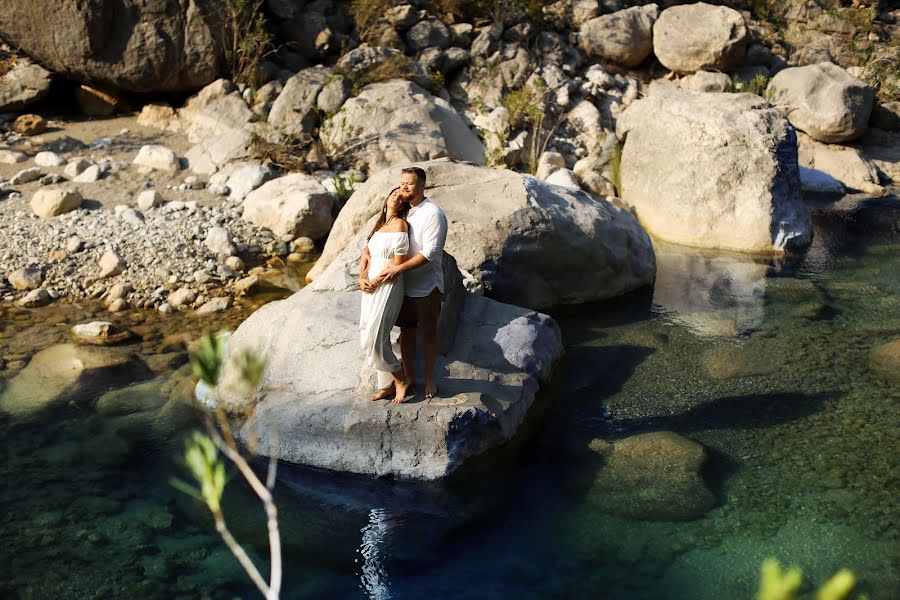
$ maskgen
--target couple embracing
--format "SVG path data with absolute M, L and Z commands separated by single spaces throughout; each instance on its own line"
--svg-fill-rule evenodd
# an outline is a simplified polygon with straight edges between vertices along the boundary
M 403 403 L 410 394 L 414 379 L 417 328 L 422 330 L 425 364 L 425 399 L 435 398 L 438 392 L 434 379 L 434 371 L 439 348 L 438 323 L 443 295 L 442 255 L 447 233 L 447 221 L 443 210 L 424 196 L 426 177 L 424 169 L 413 167 L 402 169 L 400 184 L 385 199 L 380 217 L 369 236 L 359 264 L 359 286 L 363 293 L 360 322 L 361 340 L 367 365 L 376 370 L 378 390 L 370 399 L 380 400 L 392 397 L 394 403 Z M 402 363 L 395 355 L 391 346 L 390 334 L 394 325 L 401 327 L 400 344 Z

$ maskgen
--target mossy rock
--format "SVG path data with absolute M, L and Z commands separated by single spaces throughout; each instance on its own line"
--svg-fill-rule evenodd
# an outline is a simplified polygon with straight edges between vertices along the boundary
M 604 457 L 605 464 L 598 473 L 590 492 L 590 501 L 602 511 L 641 520 L 681 521 L 699 518 L 715 505 L 715 497 L 702 479 L 701 470 L 707 456 L 703 446 L 673 432 L 664 431 L 637 435 L 609 444 L 595 439 L 590 448 Z
M 882 377 L 895 383 L 900 383 L 900 338 L 891 342 L 874 347 L 870 352 L 870 357 L 873 370 Z

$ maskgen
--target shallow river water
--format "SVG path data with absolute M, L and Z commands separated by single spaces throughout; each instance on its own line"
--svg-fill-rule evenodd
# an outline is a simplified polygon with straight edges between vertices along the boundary
M 807 582 L 821 582 L 841 567 L 852 568 L 870 599 L 900 598 L 900 443 L 900 387 L 872 366 L 870 349 L 900 337 L 900 209 L 894 197 L 879 200 L 851 199 L 814 211 L 815 244 L 802 258 L 778 261 L 693 253 L 658 247 L 659 274 L 654 289 L 612 303 L 556 311 L 568 352 L 515 443 L 479 460 L 442 484 L 411 484 L 337 475 L 282 465 L 276 494 L 285 553 L 285 598 L 752 598 L 761 562 L 769 555 L 803 567 Z M 128 415 L 109 408 L 96 389 L 34 419 L 0 415 L 0 594 L 6 598 L 252 598 L 258 595 L 216 534 L 205 511 L 171 486 L 184 433 L 197 425 L 196 417 L 160 400 L 151 410 Z M 651 521 L 628 518 L 628 497 L 611 504 L 596 481 L 602 466 L 589 446 L 596 437 L 609 441 L 655 431 L 672 431 L 703 445 L 709 457 L 702 476 L 717 500 L 710 510 L 690 521 Z M 161 377 L 138 389 L 156 397 L 190 389 L 190 382 L 170 375 L 184 360 L 181 337 L 219 323 L 234 328 L 255 306 L 249 303 L 221 318 L 116 316 L 142 337 L 133 346 Z M 88 303 L 0 312 L 0 352 L 8 379 L 39 350 L 66 341 L 68 326 L 107 314 Z M 268 553 L 262 511 L 237 476 L 227 488 L 225 507 L 233 531 L 262 565 Z

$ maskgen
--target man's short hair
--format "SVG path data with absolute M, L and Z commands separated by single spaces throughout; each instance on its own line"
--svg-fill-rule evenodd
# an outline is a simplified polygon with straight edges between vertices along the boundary
M 426 173 L 423 168 L 415 167 L 410 167 L 402 169 L 401 173 L 405 174 L 410 173 L 415 175 L 418 183 L 419 183 L 424 187 L 426 180 Z

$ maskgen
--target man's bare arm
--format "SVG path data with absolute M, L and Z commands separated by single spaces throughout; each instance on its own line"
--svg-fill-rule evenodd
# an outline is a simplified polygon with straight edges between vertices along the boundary
M 428 259 L 422 254 L 420 253 L 400 264 L 392 264 L 387 266 L 378 277 L 386 281 L 390 280 L 402 272 L 417 268 L 428 263 Z

